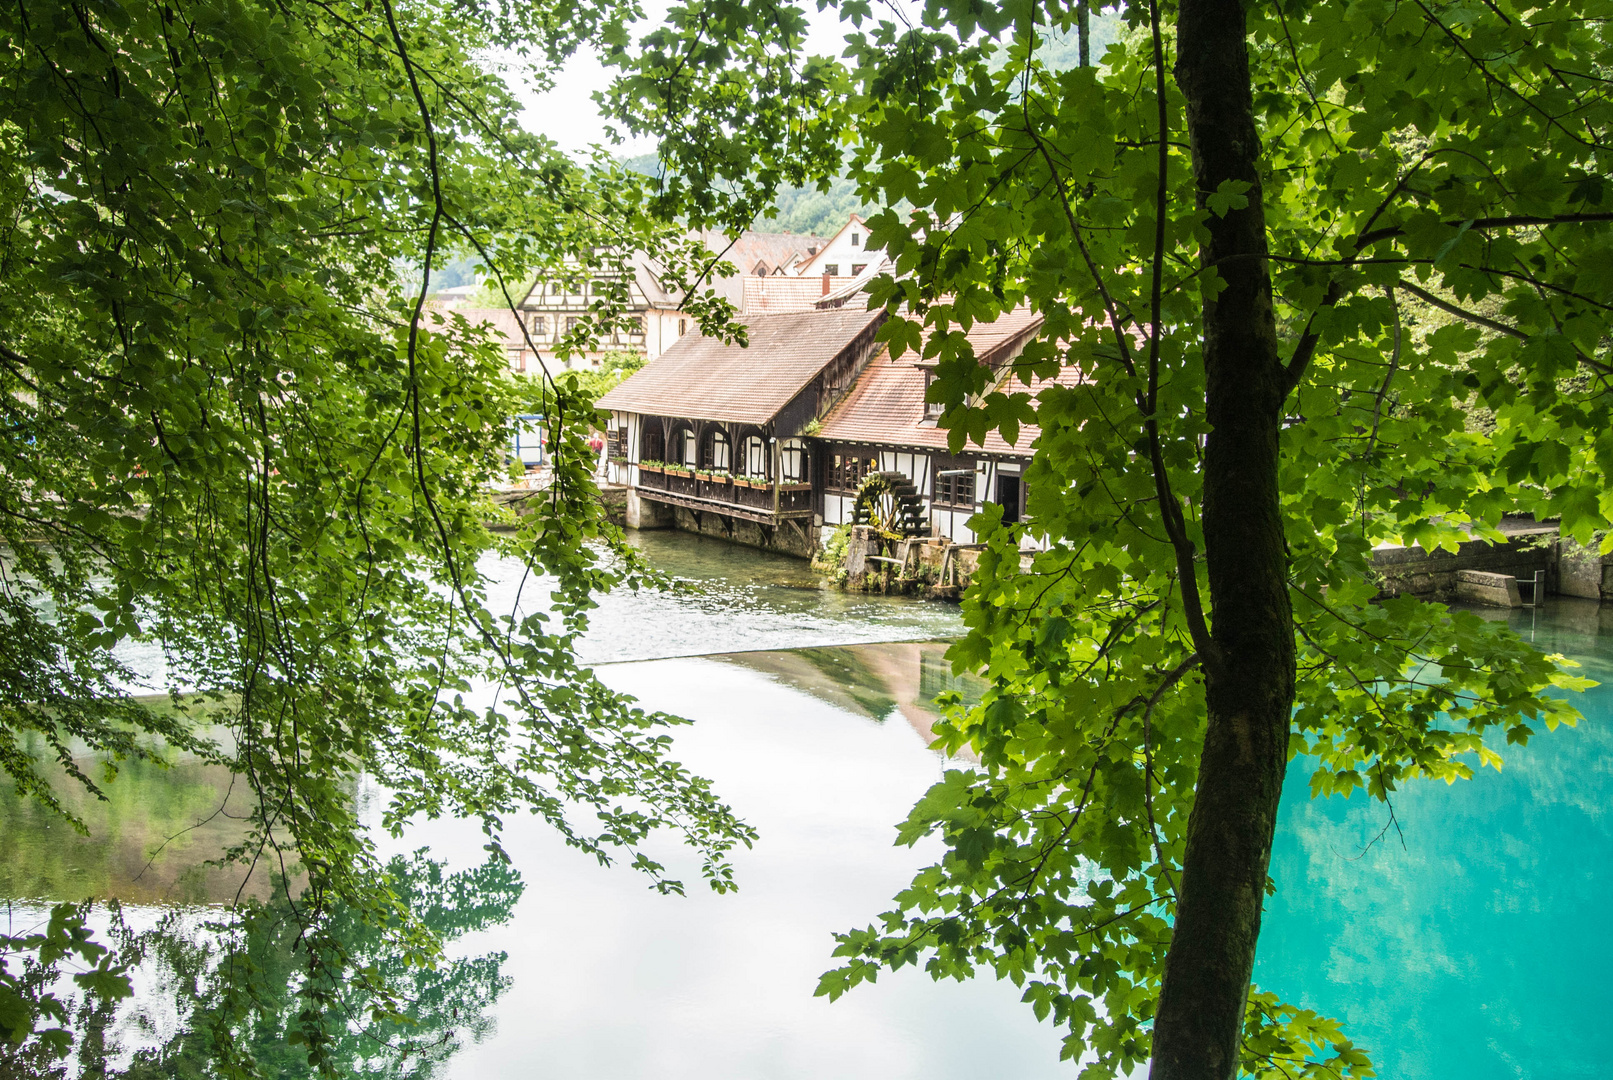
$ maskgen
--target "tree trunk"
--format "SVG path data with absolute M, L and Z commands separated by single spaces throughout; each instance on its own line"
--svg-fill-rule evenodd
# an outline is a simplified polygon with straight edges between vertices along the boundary
M 1091 66 L 1090 55 L 1090 0 L 1078 0 L 1077 10 L 1078 60 L 1079 66 L 1083 68 Z
M 1180 897 L 1154 1030 L 1153 1080 L 1224 1080 L 1237 1074 L 1239 1040 L 1261 920 L 1263 897 L 1284 772 L 1295 676 L 1293 632 L 1278 487 L 1279 432 L 1287 383 L 1277 347 L 1258 161 L 1261 149 L 1253 115 L 1244 12 L 1238 0 L 1180 0 L 1176 76 L 1187 102 L 1188 129 L 1200 205 L 1228 179 L 1249 183 L 1247 208 L 1210 218 L 1202 262 L 1214 265 L 1225 288 L 1204 304 L 1203 354 L 1210 433 L 1205 448 L 1203 526 L 1214 648 L 1206 664 L 1207 728 L 1180 881 Z

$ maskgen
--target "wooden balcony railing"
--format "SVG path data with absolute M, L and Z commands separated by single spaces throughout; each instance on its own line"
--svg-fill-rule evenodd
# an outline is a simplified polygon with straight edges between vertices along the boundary
M 775 484 L 763 479 L 737 478 L 718 473 L 709 478 L 680 471 L 641 466 L 638 470 L 638 487 L 648 497 L 665 496 L 665 501 L 694 508 L 733 513 L 752 520 L 772 520 L 777 518 L 810 516 L 813 511 L 811 485 L 800 483 Z

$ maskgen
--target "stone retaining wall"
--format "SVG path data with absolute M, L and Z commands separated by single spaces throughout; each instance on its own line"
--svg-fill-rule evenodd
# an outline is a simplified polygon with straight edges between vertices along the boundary
M 1458 575 L 1463 571 L 1475 571 L 1531 579 L 1537 571 L 1545 571 L 1547 593 L 1558 592 L 1558 552 L 1555 525 L 1514 530 L 1505 544 L 1493 544 L 1482 539 L 1462 543 L 1455 553 L 1439 550 L 1427 552 L 1417 547 L 1377 549 L 1374 553 L 1374 565 L 1380 575 L 1380 596 L 1408 595 L 1443 601 L 1458 600 Z
M 1569 539 L 1560 538 L 1555 525 L 1531 523 L 1508 528 L 1508 541 L 1497 545 L 1480 539 L 1461 544 L 1456 552 L 1426 552 L 1419 548 L 1382 548 L 1374 552 L 1374 564 L 1380 576 L 1380 596 L 1408 595 L 1512 608 L 1530 600 L 1531 582 L 1537 572 L 1543 573 L 1545 593 L 1597 600 L 1613 600 L 1613 555 L 1602 557 L 1595 547 L 1584 547 Z M 1521 594 L 1516 579 L 1523 581 Z
M 672 526 L 682 531 L 720 538 L 755 548 L 787 554 L 810 559 L 816 547 L 809 521 L 804 525 L 788 520 L 775 527 L 728 517 L 715 512 L 696 512 L 680 507 L 664 506 L 660 509 L 670 511 Z

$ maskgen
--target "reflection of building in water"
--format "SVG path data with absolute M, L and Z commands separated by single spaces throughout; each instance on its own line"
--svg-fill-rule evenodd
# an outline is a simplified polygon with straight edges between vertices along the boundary
M 943 650 L 925 650 L 920 653 L 919 692 L 924 701 L 934 702 L 942 693 L 956 693 L 963 704 L 971 705 L 980 703 L 985 684 L 981 678 L 970 673 L 954 674 L 951 663 L 945 659 Z
M 957 692 L 965 702 L 978 702 L 985 683 L 974 674 L 954 675 L 944 656 L 948 644 L 935 642 L 896 642 L 768 652 L 742 653 L 711 657 L 769 674 L 780 681 L 839 708 L 882 722 L 897 714 L 928 743 L 934 742 L 933 724 L 940 718 L 934 699 L 943 692 Z

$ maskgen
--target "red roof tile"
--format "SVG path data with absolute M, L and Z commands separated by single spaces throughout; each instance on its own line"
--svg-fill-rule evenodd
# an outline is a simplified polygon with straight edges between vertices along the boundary
M 746 321 L 750 346 L 746 349 L 693 331 L 652 362 L 605 395 L 598 404 L 604 409 L 685 418 L 761 424 L 770 420 L 858 337 L 884 317 L 883 311 L 837 310 L 751 316 Z
M 501 338 L 507 347 L 525 347 L 525 340 L 517 316 L 507 308 L 498 308 L 492 309 L 455 307 L 442 312 L 445 319 L 455 314 L 462 316 L 474 327 L 480 324 L 490 324 L 496 337 Z
M 884 349 L 861 373 L 854 387 L 827 416 L 817 437 L 837 441 L 946 451 L 949 431 L 926 419 L 924 397 L 930 367 L 910 352 L 894 361 Z M 1023 310 L 1005 314 L 994 323 L 974 325 L 968 335 L 977 356 L 998 368 L 1019 354 L 1041 324 L 1041 317 Z M 989 432 L 983 446 L 967 442 L 966 448 L 996 454 L 1029 457 L 1038 428 L 1028 425 L 1021 428 L 1016 444 L 1009 445 L 996 430 Z M 1054 381 L 1035 381 L 1029 389 L 1011 375 L 1000 388 L 1008 392 L 1028 390 L 1033 393 L 1050 384 L 1073 385 L 1080 381 L 1079 369 L 1065 368 Z

